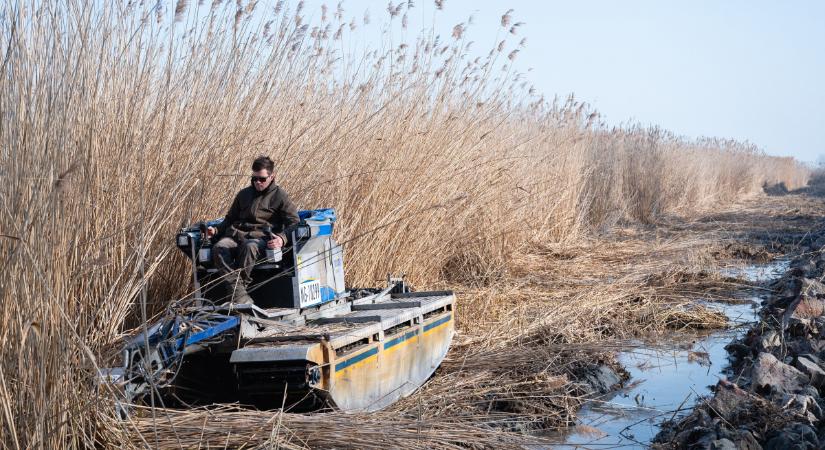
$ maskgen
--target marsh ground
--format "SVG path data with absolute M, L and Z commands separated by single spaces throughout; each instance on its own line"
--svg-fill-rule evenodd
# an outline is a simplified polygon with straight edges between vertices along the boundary
M 275 444 L 283 446 L 408 447 L 424 446 L 445 447 L 468 445 L 516 446 L 537 440 L 528 430 L 560 428 L 573 424 L 577 409 L 588 396 L 600 394 L 590 375 L 600 366 L 612 367 L 619 375 L 623 374 L 614 357 L 615 350 L 626 349 L 640 338 L 654 341 L 677 330 L 725 327 L 725 316 L 705 306 L 707 301 L 737 301 L 753 284 L 743 278 L 721 275 L 719 269 L 739 267 L 795 253 L 800 244 L 825 225 L 821 214 L 825 201 L 807 191 L 782 195 L 761 195 L 689 220 L 671 216 L 654 225 L 624 227 L 561 249 L 536 243 L 522 250 L 508 273 L 484 286 L 449 286 L 456 289 L 460 303 L 458 332 L 449 355 L 434 377 L 418 392 L 388 410 L 373 415 L 327 414 L 309 416 L 240 410 L 231 407 L 209 410 L 156 412 L 154 419 L 146 410 L 134 421 L 148 443 L 169 447 L 199 443 L 222 446 Z

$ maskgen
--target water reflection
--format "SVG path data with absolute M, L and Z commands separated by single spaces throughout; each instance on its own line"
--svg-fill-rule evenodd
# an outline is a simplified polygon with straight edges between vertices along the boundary
M 699 397 L 708 395 L 712 386 L 727 375 L 725 371 L 729 363 L 725 346 L 746 330 L 742 327 L 710 332 L 680 332 L 658 337 L 652 342 L 642 342 L 639 347 L 618 353 L 619 362 L 630 372 L 631 377 L 626 388 L 589 402 L 579 412 L 577 425 L 569 432 L 551 437 L 553 448 L 645 448 L 659 430 L 659 426 L 664 420 L 678 418 L 689 413 Z M 760 282 L 777 277 L 787 269 L 787 261 L 778 261 L 772 264 L 725 269 L 722 275 Z M 759 298 L 753 298 L 751 302 L 740 304 L 711 303 L 706 305 L 720 310 L 735 323 L 744 325 L 755 320 Z

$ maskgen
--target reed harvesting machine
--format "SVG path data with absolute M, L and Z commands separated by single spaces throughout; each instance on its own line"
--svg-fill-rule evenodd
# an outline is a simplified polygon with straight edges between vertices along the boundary
M 344 281 L 343 251 L 331 235 L 336 218 L 333 209 L 300 211 L 300 223 L 290 231 L 290 246 L 267 254 L 256 264 L 249 292 L 255 304 L 235 304 L 226 301 L 231 294 L 223 291 L 212 263 L 210 239 L 205 235 L 206 227 L 218 224 L 219 220 L 181 229 L 176 238 L 176 245 L 191 261 L 195 295 L 171 304 L 158 321 L 130 340 L 123 350 L 124 366 L 110 372 L 109 380 L 117 379 L 129 403 L 153 401 L 157 404 L 180 406 L 229 402 L 238 402 L 260 408 L 284 408 L 300 411 L 334 408 L 342 410 L 371 411 L 380 409 L 413 392 L 431 376 L 445 356 L 454 334 L 454 295 L 451 291 L 411 292 L 402 278 L 389 277 L 386 288 L 347 290 Z

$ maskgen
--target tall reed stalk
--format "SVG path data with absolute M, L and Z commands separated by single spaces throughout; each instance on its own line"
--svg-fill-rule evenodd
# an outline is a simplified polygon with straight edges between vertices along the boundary
M 109 358 L 130 319 L 139 317 L 141 294 L 145 289 L 149 312 L 188 292 L 186 266 L 172 248 L 172 236 L 179 225 L 222 215 L 235 192 L 246 184 L 251 158 L 264 153 L 276 159 L 276 178 L 302 208 L 335 207 L 339 213 L 338 239 L 345 244 L 349 284 L 372 285 L 388 272 L 406 272 L 415 284 L 459 279 L 484 285 L 505 276 L 510 255 L 530 242 L 572 243 L 589 232 L 623 220 L 651 222 L 664 213 L 690 213 L 759 192 L 763 182 L 802 186 L 807 171 L 792 159 L 768 157 L 747 144 L 715 140 L 689 141 L 659 130 L 636 127 L 614 130 L 600 123 L 596 113 L 573 99 L 551 102 L 536 96 L 513 69 L 518 37 L 503 40 L 484 57 L 472 58 L 463 23 L 451 36 L 424 32 L 411 41 L 364 51 L 343 52 L 346 35 L 361 24 L 338 7 L 310 26 L 299 5 L 246 2 L 66 2 L 30 0 L 5 3 L 0 20 L 0 320 L 0 441 L 4 447 L 92 447 L 109 439 L 109 394 L 96 386 L 96 367 L 114 363 Z M 392 6 L 391 26 L 403 27 L 412 2 Z

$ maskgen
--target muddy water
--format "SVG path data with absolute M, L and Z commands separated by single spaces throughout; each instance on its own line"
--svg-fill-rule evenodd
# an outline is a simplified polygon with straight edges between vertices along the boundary
M 725 313 L 736 326 L 731 329 L 707 333 L 683 332 L 657 338 L 655 343 L 638 342 L 639 346 L 620 353 L 619 360 L 631 375 L 626 387 L 605 397 L 588 402 L 579 413 L 577 425 L 571 432 L 551 437 L 552 448 L 646 448 L 659 430 L 660 422 L 688 414 L 700 396 L 709 395 L 711 386 L 727 376 L 728 357 L 724 347 L 747 329 L 744 325 L 755 320 L 760 297 L 754 296 L 749 302 L 740 304 L 711 303 L 707 305 Z M 787 269 L 788 261 L 778 261 L 770 264 L 723 270 L 723 274 L 753 281 L 766 281 L 779 276 Z

